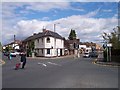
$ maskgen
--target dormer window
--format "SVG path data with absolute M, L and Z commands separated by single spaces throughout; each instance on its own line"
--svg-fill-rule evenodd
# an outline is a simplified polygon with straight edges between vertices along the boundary
M 47 41 L 47 43 L 50 43 L 50 38 L 48 36 Z

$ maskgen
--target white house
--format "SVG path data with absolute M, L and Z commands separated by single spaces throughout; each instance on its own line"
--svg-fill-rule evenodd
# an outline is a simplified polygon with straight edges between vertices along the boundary
M 13 50 L 20 50 L 20 46 L 22 42 L 19 40 L 15 40 L 15 42 L 12 42 L 3 46 L 3 50 L 7 49 L 5 48 L 7 47 L 11 48 Z
M 25 43 L 26 41 L 26 47 L 29 47 L 29 43 L 32 41 L 34 44 L 34 50 L 37 54 L 37 56 L 52 57 L 60 56 L 64 55 L 64 41 L 62 36 L 61 36 L 57 33 L 44 29 L 43 28 L 43 32 L 36 34 L 35 34 L 32 36 L 31 36 L 24 40 Z

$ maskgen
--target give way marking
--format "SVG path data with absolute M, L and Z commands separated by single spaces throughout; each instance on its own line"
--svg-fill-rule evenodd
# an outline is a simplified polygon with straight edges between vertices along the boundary
M 46 67 L 47 65 L 43 63 L 38 62 L 38 65 L 40 65 L 40 64 Z
M 46 62 L 53 65 L 61 66 L 61 65 L 54 63 L 50 62 Z

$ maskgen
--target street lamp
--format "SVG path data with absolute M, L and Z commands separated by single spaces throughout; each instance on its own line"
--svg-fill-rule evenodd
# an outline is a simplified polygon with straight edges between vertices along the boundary
M 14 36 L 14 52 L 15 50 L 15 34 Z
M 56 47 L 56 37 L 54 37 L 54 48 L 56 49 L 57 55 L 58 57 L 58 51 Z M 58 23 L 54 24 L 54 34 L 56 30 L 56 24 L 60 24 L 61 23 Z
M 54 33 L 56 30 L 56 24 L 60 24 L 61 23 L 57 23 L 55 24 L 54 25 Z

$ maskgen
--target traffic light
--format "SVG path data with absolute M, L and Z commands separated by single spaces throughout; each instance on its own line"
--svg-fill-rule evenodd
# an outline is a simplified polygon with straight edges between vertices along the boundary
M 74 50 L 76 47 L 76 43 L 74 43 Z
M 79 44 L 75 43 L 74 44 L 74 49 L 78 49 L 79 48 Z

